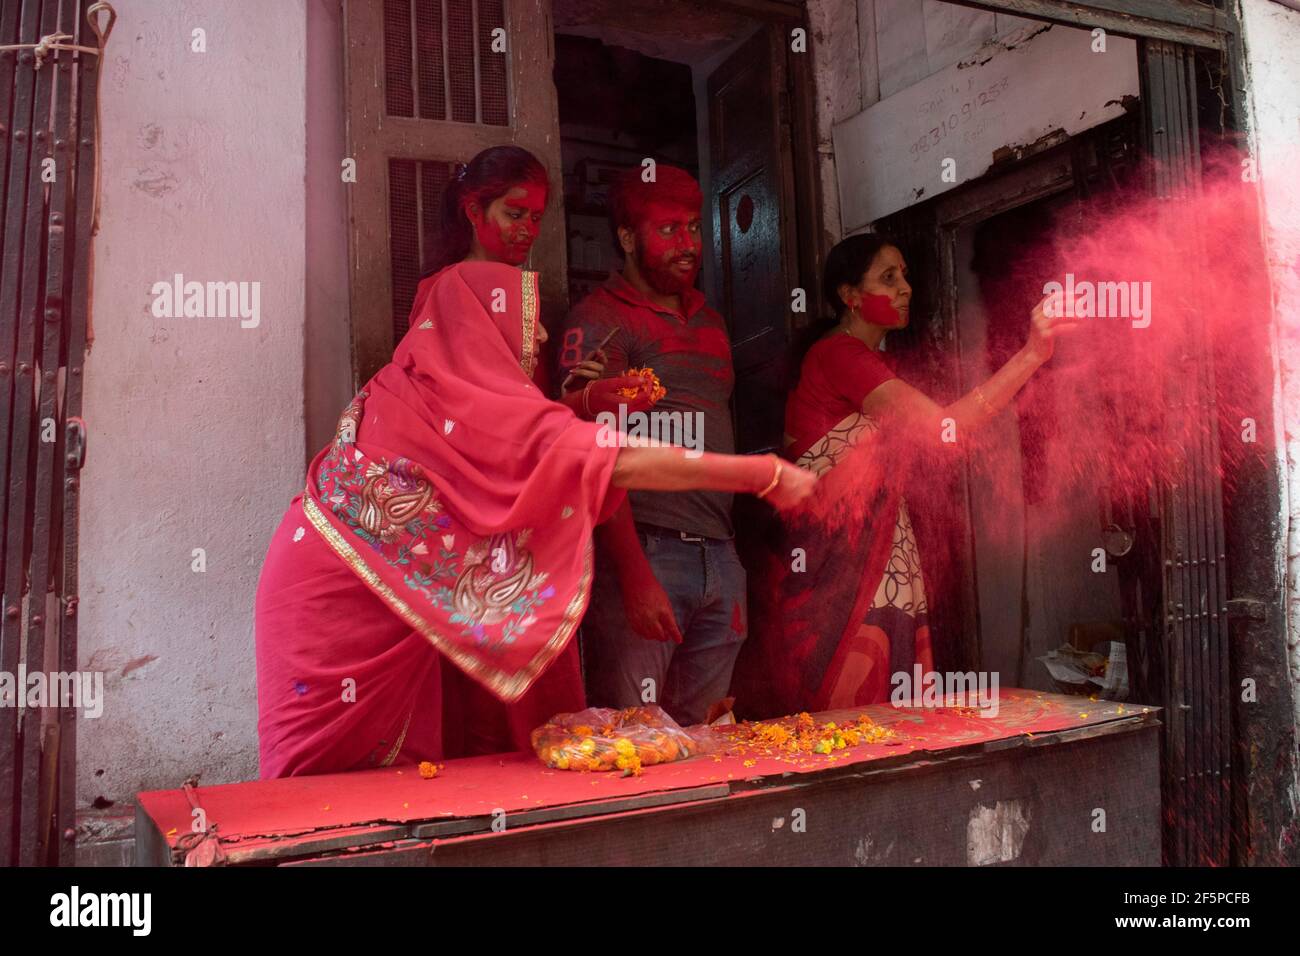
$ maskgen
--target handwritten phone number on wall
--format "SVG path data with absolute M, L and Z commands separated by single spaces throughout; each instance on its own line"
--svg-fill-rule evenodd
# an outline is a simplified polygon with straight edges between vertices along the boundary
M 1009 77 L 1004 77 L 986 89 L 978 93 L 951 113 L 937 125 L 929 130 L 910 145 L 909 151 L 914 161 L 931 148 L 939 144 L 952 132 L 975 116 L 980 109 L 993 103 L 1009 84 Z

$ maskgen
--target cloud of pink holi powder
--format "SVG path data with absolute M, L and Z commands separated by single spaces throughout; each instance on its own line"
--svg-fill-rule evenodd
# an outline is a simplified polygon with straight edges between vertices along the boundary
M 808 511 L 816 521 L 837 534 L 892 517 L 872 513 L 884 487 L 899 487 L 910 500 L 966 459 L 985 496 L 972 507 L 997 509 L 1000 501 L 1033 500 L 1041 514 L 1060 514 L 1062 525 L 1081 505 L 1080 486 L 1095 488 L 1099 499 L 1146 501 L 1150 489 L 1192 481 L 1185 462 L 1190 454 L 1210 459 L 1231 496 L 1233 466 L 1252 451 L 1250 422 L 1267 422 L 1267 409 L 1251 407 L 1261 348 L 1267 350 L 1271 312 L 1268 264 L 1260 243 L 1259 184 L 1248 179 L 1239 153 L 1226 148 L 1206 158 L 1200 190 L 1180 200 L 1151 197 L 1139 175 L 1131 187 L 1117 187 L 1056 211 L 1048 228 L 1028 246 L 1011 244 L 1015 255 L 986 269 L 984 312 L 1010 311 L 1002 338 L 990 337 L 989 372 L 995 370 L 1026 340 L 1030 308 L 1044 293 L 1072 289 L 1080 328 L 1058 338 L 1055 353 L 1013 400 L 1020 427 L 1018 444 L 994 427 L 944 443 L 938 436 L 872 435 L 828 476 Z M 1053 534 L 1055 528 L 1038 522 L 1037 534 Z M 1254 434 L 1255 442 L 1270 443 L 1270 435 Z M 936 281 L 937 277 L 913 276 L 917 282 Z M 986 301 L 1009 291 L 1006 301 Z M 1020 534 L 1008 524 L 1007 536 Z

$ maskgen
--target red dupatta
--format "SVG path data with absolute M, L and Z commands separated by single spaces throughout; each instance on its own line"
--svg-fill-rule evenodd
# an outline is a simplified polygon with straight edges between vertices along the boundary
M 591 581 L 591 537 L 594 526 L 614 512 L 624 493 L 609 488 L 618 448 L 598 445 L 599 425 L 578 420 L 568 408 L 547 399 L 529 378 L 537 361 L 535 331 L 538 320 L 537 275 L 495 262 L 456 263 L 420 284 L 408 332 L 389 363 L 362 390 L 341 417 L 335 440 L 312 461 L 303 502 L 309 520 L 335 553 L 399 616 L 462 670 L 506 702 L 520 698 L 567 645 L 587 606 Z

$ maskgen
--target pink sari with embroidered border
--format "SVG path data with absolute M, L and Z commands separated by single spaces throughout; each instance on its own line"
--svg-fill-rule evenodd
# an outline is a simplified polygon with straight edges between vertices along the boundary
M 612 514 L 624 495 L 609 486 L 618 450 L 598 444 L 599 428 L 545 397 L 532 382 L 538 309 L 536 275 L 492 262 L 454 264 L 420 285 L 408 333 L 389 364 L 374 376 L 344 413 L 334 440 L 311 463 L 305 493 L 295 499 L 271 542 L 257 596 L 259 732 L 263 777 L 316 773 L 526 746 L 528 732 L 556 712 L 584 706 L 573 634 L 590 597 L 592 528 Z

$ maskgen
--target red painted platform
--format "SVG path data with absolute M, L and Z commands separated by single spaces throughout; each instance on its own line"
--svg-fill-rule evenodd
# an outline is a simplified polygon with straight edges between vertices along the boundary
M 896 708 L 886 705 L 816 715 L 819 723 L 830 719 L 842 723 L 864 714 L 895 732 L 889 742 L 861 745 L 827 755 L 768 758 L 719 753 L 647 768 L 640 777 L 547 769 L 531 752 L 448 761 L 435 779 L 424 780 L 412 766 L 340 774 L 281 779 L 139 793 L 137 836 L 140 862 L 204 863 L 271 862 L 299 855 L 399 843 L 405 839 L 491 832 L 494 816 L 515 827 L 715 798 L 812 775 L 840 775 L 847 769 L 921 764 L 965 751 L 1045 744 L 1079 737 L 1075 732 L 1154 714 L 1151 708 L 1023 690 L 1005 690 L 1000 693 L 998 717 L 982 717 L 969 710 Z M 202 808 L 215 837 L 192 833 L 194 804 Z M 714 732 L 724 743 L 726 732 Z

